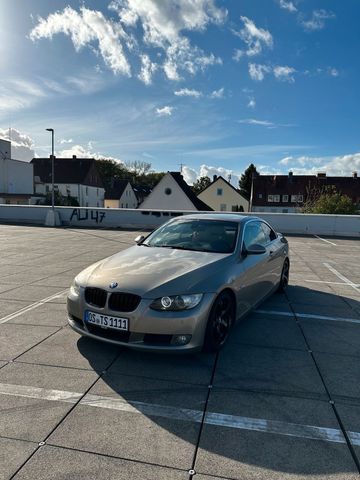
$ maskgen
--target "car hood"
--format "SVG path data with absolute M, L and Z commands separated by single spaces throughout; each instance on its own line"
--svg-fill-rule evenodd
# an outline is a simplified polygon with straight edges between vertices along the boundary
M 227 254 L 138 246 L 134 246 L 96 263 L 79 274 L 77 279 L 82 286 L 94 286 L 109 290 L 110 283 L 117 281 L 118 285 L 113 291 L 131 292 L 146 298 L 154 298 L 158 296 L 191 293 L 202 293 L 213 291 L 211 286 L 214 273 L 222 268 L 223 264 L 231 255 Z

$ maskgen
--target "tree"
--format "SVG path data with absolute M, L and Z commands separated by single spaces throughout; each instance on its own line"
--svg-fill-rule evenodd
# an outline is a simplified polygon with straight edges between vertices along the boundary
M 328 214 L 351 215 L 357 213 L 357 207 L 352 202 L 351 198 L 338 192 L 336 188 L 327 186 L 319 191 L 312 191 L 308 192 L 306 201 L 303 208 L 303 213 Z
M 241 195 L 242 195 L 248 200 L 250 200 L 253 175 L 258 175 L 257 169 L 256 169 L 255 165 L 251 163 L 241 176 L 240 180 L 239 181 L 239 187 Z
M 97 159 L 96 162 L 96 166 L 100 176 L 104 184 L 105 190 L 111 189 L 112 179 L 129 179 L 130 174 L 125 165 L 110 159 Z
M 202 176 L 195 182 L 191 188 L 192 188 L 193 192 L 197 195 L 203 190 L 211 184 L 211 181 L 209 177 L 207 176 Z
M 135 181 L 139 178 L 137 177 L 142 177 L 144 176 L 150 171 L 151 167 L 151 163 L 149 163 L 144 161 L 134 160 L 136 161 L 128 162 L 126 163 L 126 167 L 128 171 L 133 177 Z

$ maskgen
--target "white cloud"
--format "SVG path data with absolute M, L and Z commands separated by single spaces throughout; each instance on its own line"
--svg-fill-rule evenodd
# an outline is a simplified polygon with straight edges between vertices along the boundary
M 265 65 L 250 63 L 248 66 L 249 70 L 249 74 L 252 79 L 256 81 L 262 81 L 267 73 L 269 73 L 271 69 L 266 65 Z
M 89 46 L 94 49 L 93 44 L 97 43 L 99 52 L 105 63 L 115 74 L 119 73 L 130 76 L 130 66 L 125 56 L 121 41 L 126 41 L 129 47 L 130 43 L 130 38 L 125 32 L 120 24 L 105 18 L 101 12 L 88 9 L 84 6 L 80 7 L 80 13 L 69 6 L 62 11 L 51 14 L 45 19 L 40 17 L 37 24 L 30 33 L 30 38 L 34 41 L 43 38 L 51 39 L 55 34 L 62 33 L 70 37 L 77 52 L 84 47 Z
M 297 157 L 289 156 L 284 158 L 279 161 L 279 164 L 285 166 L 296 174 L 315 174 L 320 171 L 325 172 L 330 176 L 349 176 L 354 171 L 360 172 L 360 153 L 351 154 L 340 156 L 321 157 L 301 156 Z
M 191 45 L 190 41 L 182 32 L 187 31 L 204 31 L 209 24 L 220 24 L 224 22 L 227 15 L 227 11 L 216 6 L 214 0 L 169 0 L 165 2 L 157 0 L 114 0 L 109 7 L 117 12 L 123 27 L 136 28 L 138 24 L 142 27 L 144 45 L 163 49 L 166 56 L 163 66 L 164 71 L 168 79 L 178 81 L 181 77 L 180 70 L 186 71 L 191 74 L 204 69 L 210 65 L 221 64 L 221 60 L 212 54 L 207 55 L 198 47 Z
M 92 143 L 93 142 L 89 141 L 86 147 L 78 144 L 71 146 L 71 148 L 65 149 L 57 153 L 57 156 L 61 158 L 71 158 L 74 154 L 79 158 L 88 158 L 103 159 L 112 160 L 120 163 L 124 163 L 122 160 L 94 151 L 92 147 Z
M 256 101 L 254 97 L 250 97 L 248 102 L 247 107 L 253 109 L 256 107 Z
M 292 84 L 295 80 L 293 74 L 297 71 L 293 67 L 285 66 L 272 66 L 260 64 L 249 63 L 248 68 L 250 77 L 255 81 L 259 82 L 264 80 L 266 74 L 272 73 L 277 80 L 282 81 L 286 81 Z
M 138 76 L 139 79 L 145 83 L 145 85 L 150 85 L 152 82 L 152 77 L 156 70 L 157 70 L 158 66 L 157 64 L 153 63 L 148 55 L 145 54 L 140 56 L 142 65 L 140 74 Z
M 61 144 L 69 144 L 73 143 L 73 139 L 62 139 L 58 142 Z
M 328 70 L 328 74 L 329 72 L 330 76 L 337 77 L 340 75 L 339 71 L 335 68 L 331 68 L 331 66 Z
M 238 123 L 250 125 L 263 126 L 270 127 L 274 127 L 275 125 L 274 123 L 266 120 L 248 119 L 241 119 L 243 120 L 239 120 Z
M 323 8 L 319 10 L 314 10 L 311 17 L 306 21 L 302 15 L 300 18 L 300 23 L 303 27 L 305 31 L 311 32 L 323 29 L 325 26 L 325 20 L 332 19 L 336 17 L 333 12 L 324 10 Z
M 289 127 L 293 127 L 296 125 L 292 124 L 284 124 L 276 123 L 266 120 L 262 120 L 250 118 L 251 119 L 244 119 L 238 120 L 238 123 L 243 124 L 250 125 L 267 127 L 268 128 Z
M 235 62 L 239 62 L 242 57 L 244 56 L 244 52 L 243 51 L 239 49 L 235 49 L 233 55 L 233 57 L 232 57 Z
M 29 161 L 35 156 L 34 143 L 31 137 L 25 134 L 14 128 L 10 128 L 10 136 L 9 133 L 9 129 L 4 129 L 0 128 L 0 137 L 6 140 L 11 141 L 11 157 L 18 160 Z
M 196 181 L 198 177 L 198 174 L 195 169 L 193 169 L 187 166 L 183 166 L 182 169 L 182 174 L 186 183 L 190 185 L 194 184 Z
M 156 112 L 158 116 L 171 116 L 173 111 L 174 107 L 169 106 L 165 106 L 161 108 L 156 108 Z
M 177 96 L 186 96 L 198 98 L 202 96 L 202 92 L 199 91 L 194 89 L 183 88 L 181 89 L 176 91 L 173 93 Z
M 217 90 L 214 90 L 209 96 L 214 99 L 219 99 L 224 98 L 224 87 L 221 88 Z
M 271 33 L 267 30 L 257 27 L 253 21 L 247 17 L 241 15 L 240 20 L 243 22 L 244 28 L 239 31 L 233 31 L 233 33 L 241 38 L 247 45 L 247 49 L 242 53 L 248 56 L 254 56 L 259 54 L 262 50 L 263 46 L 267 46 L 268 48 L 272 48 L 273 44 L 273 39 Z M 240 50 L 235 55 L 240 58 Z
M 273 70 L 274 75 L 278 80 L 282 81 L 286 81 L 292 83 L 295 81 L 293 74 L 297 71 L 293 68 L 288 66 L 275 66 Z
M 233 170 L 222 167 L 218 167 L 202 164 L 198 171 L 185 165 L 182 169 L 182 173 L 185 181 L 190 185 L 194 184 L 198 178 L 206 176 L 209 177 L 212 182 L 214 175 L 218 176 L 222 176 L 225 180 L 230 181 L 233 186 L 238 187 L 238 182 L 241 174 L 234 173 Z
M 286 10 L 290 12 L 290 13 L 294 13 L 298 11 L 298 10 L 292 1 L 288 0 L 279 0 L 279 4 L 281 8 Z

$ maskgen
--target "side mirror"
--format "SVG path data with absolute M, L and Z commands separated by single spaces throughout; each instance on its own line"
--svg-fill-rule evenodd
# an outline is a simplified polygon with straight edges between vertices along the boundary
M 263 246 L 259 244 L 252 244 L 246 249 L 246 253 L 249 255 L 257 255 L 266 253 L 266 248 Z
M 134 239 L 136 240 L 134 240 L 136 244 L 140 244 L 145 238 L 145 236 L 141 235 L 138 236 Z

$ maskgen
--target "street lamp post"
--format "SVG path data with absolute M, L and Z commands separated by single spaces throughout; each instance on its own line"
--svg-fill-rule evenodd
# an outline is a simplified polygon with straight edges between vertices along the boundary
M 52 142 L 52 148 L 51 163 L 51 167 L 52 175 L 51 173 L 52 183 L 52 209 L 54 212 L 54 205 L 55 201 L 54 194 L 54 129 L 52 128 L 47 128 L 46 131 L 50 131 L 51 132 Z

